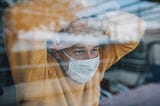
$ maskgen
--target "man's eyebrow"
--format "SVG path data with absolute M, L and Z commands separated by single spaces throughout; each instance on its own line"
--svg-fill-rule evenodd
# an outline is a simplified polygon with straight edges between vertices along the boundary
M 86 47 L 80 46 L 75 45 L 70 48 L 74 49 L 84 49 Z
M 87 47 L 82 46 L 74 45 L 73 47 L 72 45 L 72 49 L 83 49 Z M 99 47 L 99 45 L 98 45 L 96 46 L 92 47 L 95 48 Z
M 99 47 L 99 45 L 98 45 L 93 48 L 95 48 Z

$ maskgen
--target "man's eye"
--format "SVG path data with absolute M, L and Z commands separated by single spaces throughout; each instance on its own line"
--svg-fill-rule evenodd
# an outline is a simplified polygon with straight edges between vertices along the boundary
M 91 52 L 93 53 L 97 53 L 98 52 L 98 48 L 96 49 L 92 49 Z
M 75 54 L 79 55 L 83 54 L 84 51 L 74 51 Z

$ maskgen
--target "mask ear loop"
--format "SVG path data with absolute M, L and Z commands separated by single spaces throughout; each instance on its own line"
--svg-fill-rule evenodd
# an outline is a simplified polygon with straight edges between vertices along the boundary
M 70 60 L 71 57 L 63 50 L 62 51 Z
M 67 68 L 66 70 L 66 66 L 65 68 L 60 62 L 60 65 L 62 69 L 62 70 L 66 75 Z M 70 60 L 70 56 L 63 50 L 60 50 L 67 56 Z M 66 63 L 66 62 L 64 63 L 65 65 Z M 69 62 L 67 62 L 67 63 L 68 63 Z

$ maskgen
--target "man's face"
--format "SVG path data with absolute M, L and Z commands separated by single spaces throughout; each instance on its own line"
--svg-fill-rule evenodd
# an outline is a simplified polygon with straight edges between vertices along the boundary
M 59 52 L 59 54 L 58 58 L 61 63 L 67 63 L 65 64 L 61 64 L 64 69 L 67 70 L 68 70 L 69 57 L 70 57 L 80 60 L 84 60 L 96 58 L 99 54 L 99 46 L 95 45 L 91 44 L 93 45 L 80 44 L 76 44 L 78 45 L 75 45 L 69 48 L 63 49 L 63 51 Z M 65 55 L 67 54 L 68 56 Z

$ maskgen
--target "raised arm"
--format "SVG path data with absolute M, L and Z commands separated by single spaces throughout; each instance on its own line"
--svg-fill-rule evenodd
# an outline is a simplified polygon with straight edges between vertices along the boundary
M 27 81 L 29 77 L 29 73 L 31 72 L 36 74 L 35 79 L 35 80 L 40 79 L 42 78 L 39 76 L 44 77 L 43 73 L 47 64 L 46 39 L 42 39 L 47 37 L 47 33 L 44 32 L 57 32 L 64 26 L 69 22 L 75 18 L 75 17 L 72 12 L 77 10 L 69 7 L 70 5 L 70 1 L 66 1 L 66 4 L 62 1 L 57 0 L 53 0 L 51 4 L 51 0 L 43 0 L 41 1 L 37 0 L 31 1 L 22 2 L 14 4 L 13 4 L 7 8 L 4 14 L 3 20 L 4 38 L 5 46 L 6 48 L 12 75 L 15 83 L 18 83 Z M 52 38 L 54 38 L 54 34 L 51 34 Z M 30 38 L 28 39 L 23 39 L 23 37 Z M 57 7 L 58 4 L 61 7 Z M 40 30 L 43 33 L 39 33 Z M 38 39 L 35 38 L 36 35 Z M 29 33 L 29 32 L 33 32 L 34 33 Z M 42 74 L 43 75 L 38 75 L 38 74 Z M 34 32 L 38 31 L 38 33 Z
M 105 71 L 107 69 L 120 59 L 125 55 L 131 51 L 136 48 L 136 47 L 140 41 L 141 38 L 144 33 L 146 26 L 145 22 L 138 17 L 132 14 L 126 12 L 122 12 L 118 11 L 116 12 L 112 12 L 108 13 L 108 22 L 107 26 L 108 26 L 107 30 L 105 33 L 106 36 L 107 34 L 106 42 L 110 41 L 109 42 L 107 45 L 102 47 L 100 51 L 101 51 L 100 54 L 101 52 L 103 63 L 103 69 L 101 70 Z
M 3 29 L 4 35 L 4 41 L 7 54 L 9 60 L 9 64 L 10 66 L 13 79 L 16 84 L 25 82 L 28 80 L 28 76 L 31 71 L 32 70 L 34 69 L 35 71 L 39 69 L 43 70 L 45 65 L 47 61 L 47 54 L 45 48 L 45 43 L 41 42 L 37 42 L 33 40 L 29 40 L 19 39 L 20 34 L 19 34 L 21 31 L 30 30 L 33 24 L 34 24 L 33 20 L 28 19 L 26 14 L 24 13 L 20 13 L 20 10 L 16 11 L 14 10 L 17 8 L 9 8 L 5 13 L 3 19 L 4 17 L 3 25 L 4 31 Z M 29 17 L 33 17 L 35 16 L 31 16 Z M 37 44 L 39 48 L 37 48 Z

